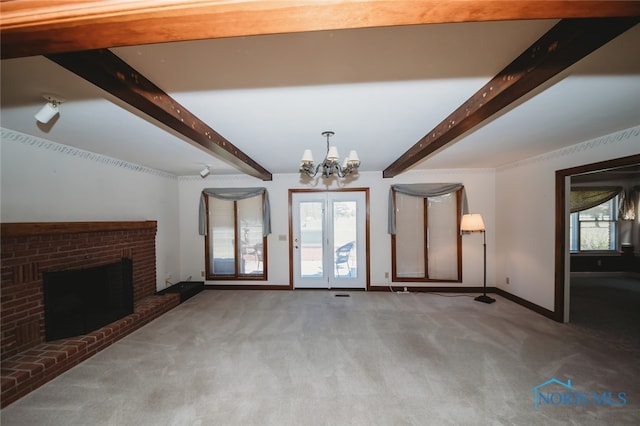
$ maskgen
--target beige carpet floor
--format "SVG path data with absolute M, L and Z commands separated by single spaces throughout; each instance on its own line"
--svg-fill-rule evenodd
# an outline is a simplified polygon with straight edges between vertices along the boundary
M 0 412 L 1 425 L 476 425 L 640 425 L 640 364 L 638 348 L 621 347 L 571 325 L 556 323 L 503 298 L 490 305 L 475 302 L 471 297 L 447 297 L 424 293 L 399 294 L 370 292 L 206 290 Z M 556 383 L 542 388 L 555 404 L 534 405 L 535 387 L 553 378 L 567 383 L 584 396 L 579 405 L 559 403 L 567 389 Z M 615 403 L 621 391 L 626 405 L 603 404 L 609 391 Z M 591 400 L 594 392 L 600 397 L 600 405 Z

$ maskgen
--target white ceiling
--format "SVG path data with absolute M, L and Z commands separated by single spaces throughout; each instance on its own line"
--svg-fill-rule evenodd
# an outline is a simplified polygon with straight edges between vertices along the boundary
M 352 148 L 358 151 L 364 171 L 382 171 L 553 26 L 558 21 L 540 20 L 425 25 L 313 32 L 181 42 L 114 48 L 113 52 L 273 174 L 297 172 L 303 149 L 311 148 L 317 161 L 323 158 L 326 143 L 320 132 L 330 130 L 337 132 L 331 141 L 344 157 Z M 465 134 L 452 145 L 422 161 L 414 169 L 453 168 L 493 168 L 640 124 L 640 25 L 636 26 L 579 62 L 484 125 Z M 196 175 L 205 163 L 213 166 L 213 175 L 238 173 L 236 169 L 220 161 L 176 133 L 42 56 L 1 60 L 1 126 L 6 128 L 182 176 Z M 33 116 L 44 103 L 43 94 L 53 94 L 65 99 L 60 115 L 47 125 L 37 124 Z

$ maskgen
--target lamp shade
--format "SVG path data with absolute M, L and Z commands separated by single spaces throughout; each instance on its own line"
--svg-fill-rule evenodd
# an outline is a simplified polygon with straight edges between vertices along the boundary
M 474 232 L 485 231 L 485 226 L 481 214 L 465 214 L 462 218 L 460 229 L 462 231 L 470 232 Z
M 309 149 L 305 149 L 301 161 L 303 163 L 313 163 L 313 158 L 312 151 Z
M 327 159 L 332 160 L 330 161 L 335 161 L 339 160 L 339 156 L 337 147 L 335 146 L 331 146 L 329 150 L 327 155 Z

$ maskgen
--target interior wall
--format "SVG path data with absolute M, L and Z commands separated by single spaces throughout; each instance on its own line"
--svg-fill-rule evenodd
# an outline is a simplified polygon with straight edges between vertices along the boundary
M 555 171 L 636 154 L 640 152 L 640 126 L 633 128 L 621 131 L 499 168 L 496 171 L 496 220 L 500 225 L 497 230 L 496 285 L 508 292 L 552 311 L 554 307 L 555 239 Z M 505 284 L 508 276 L 510 284 Z M 568 251 L 568 239 L 566 246 Z
M 157 220 L 158 228 L 156 239 L 156 280 L 158 289 L 164 288 L 166 276 L 177 277 L 179 269 L 178 240 L 178 183 L 176 177 L 119 160 L 91 153 L 5 129 L 2 129 L 1 150 L 1 168 L 0 219 L 3 223 L 14 222 L 126 221 Z
M 198 177 L 184 177 L 179 179 L 181 277 L 201 280 L 204 269 L 204 238 L 198 234 L 197 218 L 200 193 L 205 187 L 267 187 L 271 204 L 272 232 L 268 239 L 268 281 L 211 281 L 212 284 L 263 285 L 289 285 L 289 232 L 288 189 L 301 189 L 334 190 L 339 188 L 336 181 L 326 186 L 321 182 L 315 186 L 301 181 L 299 173 L 274 175 L 272 181 L 266 182 L 251 177 L 239 176 L 210 176 L 205 179 Z M 437 170 L 425 172 L 415 171 L 405 173 L 393 179 L 382 179 L 382 172 L 360 172 L 355 179 L 340 188 L 370 188 L 370 282 L 372 286 L 387 286 L 390 280 L 384 276 L 386 272 L 391 272 L 391 243 L 387 228 L 387 215 L 389 188 L 394 183 L 427 183 L 460 182 L 465 185 L 470 209 L 483 215 L 487 229 L 487 278 L 490 283 L 494 277 L 495 229 L 495 182 L 493 169 L 471 169 L 467 170 Z M 483 266 L 482 241 L 480 233 L 463 237 L 463 283 L 446 283 L 447 286 L 482 286 L 482 270 Z M 442 283 L 402 283 L 408 286 L 442 286 Z

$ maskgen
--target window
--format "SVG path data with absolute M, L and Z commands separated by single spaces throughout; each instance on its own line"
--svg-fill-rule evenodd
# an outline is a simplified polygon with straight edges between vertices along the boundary
M 266 279 L 266 237 L 263 232 L 263 211 L 265 192 L 261 194 L 238 200 L 221 199 L 210 195 L 204 195 L 206 209 L 207 229 L 207 234 L 205 238 L 206 270 L 207 279 L 212 280 L 220 279 L 229 280 Z
M 570 214 L 570 250 L 575 252 L 586 251 L 613 251 L 617 250 L 617 239 L 618 201 L 619 197 L 615 196 L 609 200 L 602 203 L 594 207 L 576 212 Z
M 461 213 L 462 188 L 443 195 L 425 197 L 410 195 L 392 189 L 395 211 L 395 234 L 392 232 L 392 271 L 393 281 L 409 281 L 413 282 L 432 281 L 461 281 L 461 241 L 459 229 L 459 220 Z

